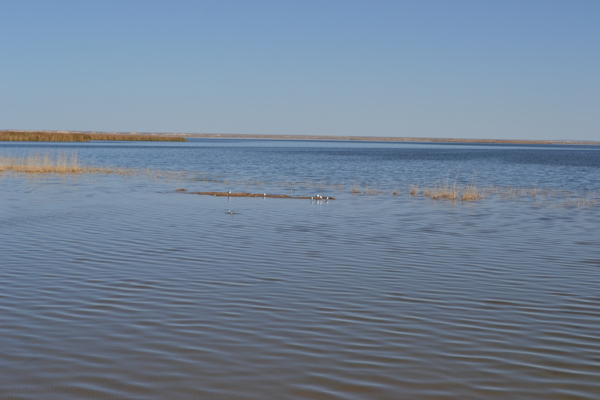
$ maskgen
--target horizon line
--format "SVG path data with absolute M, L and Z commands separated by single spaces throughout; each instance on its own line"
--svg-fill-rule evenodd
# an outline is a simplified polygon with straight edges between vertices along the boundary
M 80 133 L 95 133 L 121 135 L 138 135 L 171 136 L 198 138 L 262 139 L 283 140 L 329 140 L 352 141 L 378 141 L 401 142 L 437 142 L 460 143 L 488 143 L 511 144 L 568 144 L 591 145 L 600 145 L 600 141 L 582 140 L 552 140 L 520 139 L 492 139 L 470 138 L 447 138 L 425 137 L 391 137 L 387 136 L 321 135 L 294 135 L 272 134 L 252 134 L 230 133 L 196 133 L 174 132 L 154 132 L 120 131 L 70 130 L 31 130 L 9 129 L 0 129 L 0 132 L 30 132 L 71 134 Z

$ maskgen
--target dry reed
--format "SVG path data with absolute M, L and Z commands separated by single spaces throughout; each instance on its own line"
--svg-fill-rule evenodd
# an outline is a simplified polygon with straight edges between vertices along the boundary
M 12 157 L 0 156 L 0 171 L 6 171 L 30 173 L 78 173 L 85 172 L 85 168 L 79 165 L 77 153 L 68 154 L 64 153 L 53 155 L 50 153 L 38 153 L 32 154 L 25 157 Z
M 455 183 L 451 185 L 447 183 L 439 183 L 433 186 L 424 188 L 423 191 L 423 195 L 432 199 L 436 199 L 455 200 L 458 198 L 459 188 Z
M 477 201 L 483 199 L 484 195 L 484 190 L 477 187 L 478 186 L 472 185 L 468 185 L 462 189 L 460 197 L 462 201 Z
M 160 171 L 146 170 L 139 170 L 128 168 L 117 168 L 84 166 L 80 165 L 77 152 L 67 153 L 47 153 L 36 153 L 21 157 L 0 155 L 0 173 L 7 172 L 34 174 L 49 174 L 47 173 L 62 174 L 105 173 L 124 175 L 139 175 L 144 174 L 151 177 L 158 178 L 169 173 Z

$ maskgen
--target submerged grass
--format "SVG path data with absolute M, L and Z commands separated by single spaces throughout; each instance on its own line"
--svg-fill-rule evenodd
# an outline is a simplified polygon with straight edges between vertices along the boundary
M 375 188 L 367 186 L 365 189 L 364 193 L 367 195 L 376 195 L 385 194 L 386 192 L 382 190 Z
M 408 187 L 408 195 L 415 197 L 420 196 L 434 200 L 441 200 L 469 202 L 477 202 L 492 196 L 503 201 L 514 201 L 521 202 L 533 199 L 533 207 L 551 209 L 580 208 L 592 208 L 600 205 L 600 191 L 577 192 L 554 188 L 499 186 L 479 186 L 475 184 L 459 184 L 446 181 L 424 186 L 413 184 Z M 224 179 L 216 179 L 205 176 L 193 178 L 189 172 L 167 171 L 146 169 L 84 166 L 80 164 L 77 152 L 46 153 L 38 152 L 22 156 L 0 155 L 0 173 L 51 174 L 116 174 L 128 176 L 143 176 L 158 180 L 185 180 L 215 184 L 231 185 L 232 181 Z M 308 182 L 266 182 L 258 180 L 240 180 L 232 182 L 238 185 L 255 186 L 275 185 L 289 187 L 316 188 L 322 189 L 329 188 L 341 190 L 345 189 L 345 184 L 326 183 L 322 181 L 316 183 Z M 348 191 L 353 194 L 376 195 L 390 194 L 397 197 L 401 192 L 398 186 L 392 190 L 384 190 L 371 186 L 361 187 L 355 182 Z M 290 194 L 296 190 L 291 189 Z
M 350 193 L 355 194 L 361 194 L 362 192 L 362 191 L 357 184 L 354 184 L 351 189 L 350 192 Z
M 559 189 L 547 189 L 535 187 L 491 186 L 481 186 L 474 183 L 461 184 L 447 180 L 431 185 L 420 186 L 414 183 L 408 187 L 408 195 L 416 197 L 420 196 L 434 200 L 444 200 L 454 202 L 458 201 L 465 202 L 477 202 L 492 197 L 505 201 L 525 201 L 529 199 L 533 200 L 533 206 L 537 208 L 567 208 L 571 207 L 584 208 L 591 208 L 600 204 L 600 192 L 590 193 L 581 193 Z M 233 182 L 238 185 L 253 186 L 263 186 L 267 185 L 284 187 L 315 188 L 328 188 L 341 190 L 345 189 L 345 184 L 325 183 L 321 181 L 316 183 L 310 182 L 267 182 L 256 180 L 246 180 L 232 181 L 220 179 L 211 179 L 206 176 L 195 180 L 209 184 L 221 184 L 228 185 Z M 398 185 L 394 189 L 386 188 L 382 189 L 371 185 L 361 186 L 356 182 L 349 187 L 349 193 L 357 195 L 387 195 L 398 196 L 403 192 Z M 290 189 L 291 194 L 297 189 Z
M 474 184 L 460 185 L 458 184 L 438 183 L 434 185 L 421 187 L 416 184 L 412 184 L 409 188 L 408 193 L 412 196 L 417 196 L 421 193 L 424 197 L 436 200 L 446 200 L 455 201 L 460 200 L 464 202 L 480 201 L 490 196 L 494 196 L 503 201 L 524 201 L 528 199 L 534 200 L 533 207 L 538 208 L 543 207 L 548 209 L 551 208 L 561 209 L 566 208 L 591 208 L 600 205 L 600 191 L 593 191 L 579 192 L 553 188 L 547 189 L 535 187 L 492 186 L 488 187 L 478 186 Z

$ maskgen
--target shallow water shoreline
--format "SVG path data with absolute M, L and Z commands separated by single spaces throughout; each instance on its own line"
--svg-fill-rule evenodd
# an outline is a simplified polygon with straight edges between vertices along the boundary
M 600 239 L 596 231 L 600 221 L 600 148 L 591 146 L 401 145 L 391 143 L 193 139 L 183 143 L 1 143 L 0 204 L 0 341 L 7 344 L 0 354 L 0 398 L 97 399 L 113 397 L 151 400 L 213 398 L 357 399 L 506 398 L 561 400 L 575 392 L 582 399 L 597 399 L 600 344 Z M 323 197 L 323 201 L 286 201 L 277 195 Z

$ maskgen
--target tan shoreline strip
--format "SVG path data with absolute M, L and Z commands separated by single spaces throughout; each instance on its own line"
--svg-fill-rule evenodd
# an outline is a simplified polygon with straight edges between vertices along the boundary
M 275 198 L 300 199 L 325 200 L 335 200 L 335 197 L 323 197 L 317 198 L 314 196 L 300 196 L 278 195 L 270 194 L 262 193 L 264 194 L 247 193 L 239 192 L 241 193 L 219 192 L 189 192 L 184 189 L 177 189 L 176 192 L 183 192 L 188 194 L 203 195 L 208 195 L 220 197 L 252 197 Z

